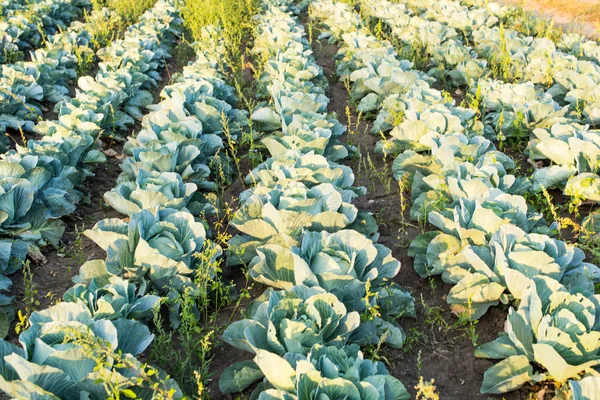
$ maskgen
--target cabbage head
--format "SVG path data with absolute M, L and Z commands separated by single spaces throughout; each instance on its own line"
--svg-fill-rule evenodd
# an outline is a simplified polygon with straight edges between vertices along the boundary
M 577 390 L 590 384 L 588 377 L 597 377 L 597 369 L 600 364 L 600 305 L 597 297 L 591 292 L 572 292 L 551 277 L 536 277 L 529 281 L 518 309 L 510 308 L 504 331 L 495 341 L 479 346 L 476 350 L 476 357 L 503 360 L 485 372 L 481 392 L 486 393 L 502 393 L 516 389 L 525 384 L 548 380 L 554 381 L 559 387 L 568 383 Z M 535 363 L 544 370 L 539 373 L 534 373 L 531 363 Z M 576 383 L 582 378 L 581 383 Z
M 247 308 L 247 318 L 230 324 L 223 334 L 223 340 L 235 347 L 258 355 L 264 352 L 274 355 L 296 357 L 307 355 L 315 344 L 342 348 L 349 342 L 352 332 L 360 326 L 360 315 L 356 312 L 347 312 L 346 307 L 333 295 L 320 288 L 309 288 L 305 286 L 294 286 L 288 290 L 278 291 L 268 290 Z M 264 376 L 254 363 L 238 362 L 227 368 L 221 378 L 220 386 L 229 388 L 230 392 L 241 391 Z M 233 376 L 234 382 L 227 381 Z
M 63 302 L 42 311 L 35 311 L 30 318 L 30 327 L 19 336 L 21 347 L 0 340 L 0 389 L 12 397 L 27 399 L 37 399 L 41 398 L 56 399 L 60 398 L 77 400 L 81 398 L 104 399 L 108 397 L 105 386 L 97 383 L 97 379 L 111 375 L 110 379 L 134 391 L 140 398 L 151 399 L 152 395 L 148 387 L 138 386 L 135 378 L 136 372 L 141 366 L 135 358 L 147 349 L 153 338 L 148 328 L 140 322 L 124 319 L 107 320 L 103 319 L 95 320 L 87 307 L 80 303 Z M 106 357 L 106 363 L 99 366 L 90 353 L 90 346 L 96 346 L 101 342 L 109 353 L 120 353 L 132 367 L 120 365 L 111 357 Z M 175 389 L 177 399 L 183 396 L 174 381 L 166 380 L 167 387 Z
M 311 349 L 308 355 L 295 357 L 288 354 L 281 356 L 263 350 L 259 350 L 254 360 L 260 372 L 264 374 L 265 378 L 252 393 L 253 397 L 261 400 L 270 399 L 287 399 L 318 398 L 322 397 L 331 398 L 338 397 L 362 399 L 367 398 L 387 398 L 397 400 L 410 400 L 410 395 L 402 383 L 390 375 L 382 362 L 365 359 L 362 353 L 357 345 L 347 345 L 341 348 L 316 344 Z M 235 388 L 235 375 L 223 383 L 223 389 Z

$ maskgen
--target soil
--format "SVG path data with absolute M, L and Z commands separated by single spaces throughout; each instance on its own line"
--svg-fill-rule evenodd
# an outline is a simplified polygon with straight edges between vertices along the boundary
M 599 34 L 598 29 L 600 21 L 600 0 L 576 0 L 573 5 L 562 0 L 499 0 L 500 3 L 515 5 L 520 5 L 526 10 L 531 12 L 535 15 L 553 19 L 558 26 L 568 32 L 576 32 L 584 35 L 592 39 L 599 39 Z
M 335 112 L 343 125 L 348 125 L 346 110 L 348 106 L 353 123 L 351 129 L 354 134 L 346 135 L 345 140 L 360 149 L 361 156 L 347 163 L 355 173 L 357 184 L 368 188 L 367 195 L 354 202 L 358 209 L 369 211 L 377 217 L 380 235 L 379 242 L 390 248 L 393 254 L 403 265 L 394 281 L 412 293 L 416 304 L 417 318 L 398 321 L 408 335 L 415 340 L 402 350 L 383 348 L 379 355 L 386 363 L 390 373 L 402 381 L 413 397 L 421 375 L 426 382 L 432 379 L 442 399 L 486 399 L 491 396 L 479 394 L 484 371 L 494 364 L 490 361 L 474 358 L 472 342 L 467 334 L 466 326 L 456 326 L 458 320 L 451 312 L 445 300 L 445 294 L 449 292 L 451 286 L 443 283 L 440 279 L 428 280 L 420 278 L 413 269 L 413 258 L 408 256 L 408 245 L 421 231 L 410 220 L 408 203 L 403 214 L 401 206 L 402 200 L 399 188 L 391 173 L 391 160 L 374 153 L 375 145 L 380 139 L 369 133 L 373 122 L 363 119 L 356 128 L 357 115 L 351 103 L 345 85 L 336 79 L 334 58 L 338 48 L 323 41 L 312 44 L 317 62 L 323 69 L 330 82 L 327 94 L 331 101 L 328 111 Z M 479 344 L 494 340 L 503 327 L 507 312 L 497 308 L 492 310 L 476 324 Z M 366 170 L 364 160 L 368 155 L 377 172 Z M 403 193 L 404 201 L 410 202 L 410 193 Z M 518 395 L 503 396 L 507 399 L 521 399 Z

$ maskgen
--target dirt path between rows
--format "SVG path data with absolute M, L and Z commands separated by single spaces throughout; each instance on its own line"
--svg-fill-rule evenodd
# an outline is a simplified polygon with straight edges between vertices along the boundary
M 356 180 L 355 184 L 367 187 L 367 195 L 354 203 L 359 210 L 367 210 L 377 217 L 380 235 L 379 242 L 390 248 L 395 258 L 401 261 L 402 267 L 394 281 L 411 292 L 415 300 L 417 313 L 416 320 L 407 318 L 399 322 L 409 338 L 404 349 L 400 350 L 385 347 L 373 356 L 385 362 L 390 374 L 401 380 L 414 398 L 416 392 L 415 388 L 421 376 L 427 381 L 433 379 L 441 399 L 452 400 L 502 398 L 506 400 L 519 400 L 528 398 L 531 391 L 530 387 L 498 397 L 480 394 L 480 389 L 484 372 L 493 365 L 492 361 L 475 358 L 473 346 L 465 326 L 456 326 L 457 320 L 444 300 L 451 287 L 437 278 L 430 280 L 420 278 L 414 270 L 412 258 L 407 255 L 409 244 L 421 231 L 409 218 L 409 203 L 402 213 L 402 200 L 398 183 L 393 178 L 391 169 L 392 159 L 385 160 L 382 156 L 374 153 L 375 145 L 380 138 L 369 133 L 373 122 L 362 118 L 357 126 L 358 116 L 349 101 L 348 93 L 343 82 L 339 82 L 336 76 L 334 56 L 339 48 L 324 41 L 314 41 L 313 45 L 314 56 L 330 83 L 327 94 L 330 100 L 328 111 L 335 113 L 342 124 L 348 126 L 348 114 L 351 120 L 349 132 L 341 139 L 359 148 L 361 155 L 345 163 L 354 170 Z M 476 325 L 477 343 L 481 344 L 495 339 L 503 327 L 507 311 L 493 307 Z M 406 190 L 402 195 L 406 203 L 410 202 L 410 193 Z

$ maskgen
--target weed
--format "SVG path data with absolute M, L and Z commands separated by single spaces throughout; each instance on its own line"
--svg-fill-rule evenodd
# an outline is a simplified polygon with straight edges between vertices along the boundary
M 86 262 L 85 258 L 86 258 L 82 248 L 84 237 L 85 225 L 86 224 L 82 223 L 81 228 L 75 224 L 74 228 L 75 230 L 74 234 L 75 236 L 73 244 L 74 253 L 71 257 L 72 260 L 74 260 L 76 265 L 81 265 Z M 70 264 L 65 271 L 68 275 L 71 271 L 72 266 L 71 268 Z
M 232 285 L 221 280 L 221 266 L 223 259 L 219 257 L 221 253 L 220 247 L 212 244 L 205 246 L 202 252 L 194 254 L 194 257 L 200 261 L 194 281 L 196 287 L 194 292 L 188 296 L 200 304 L 200 308 L 203 312 L 206 319 L 205 324 L 212 322 L 210 319 L 212 310 L 218 310 L 230 303 L 230 296 Z
M 468 336 L 474 348 L 478 346 L 478 340 L 479 336 L 476 331 L 476 326 L 479 321 L 475 320 L 469 319 Z
M 417 356 L 417 371 L 419 375 L 421 375 L 423 367 L 422 356 L 422 352 L 420 349 Z
M 86 14 L 85 19 L 90 28 L 89 32 L 91 37 L 92 50 L 97 50 L 105 46 L 121 35 L 121 33 L 129 22 L 125 20 L 125 18 L 116 11 L 107 16 L 102 13 L 101 18 L 95 18 L 93 14 Z
M 479 321 L 471 318 L 473 314 L 472 305 L 472 299 L 469 298 L 467 310 L 463 312 L 457 313 L 458 319 L 453 325 L 453 328 L 458 329 L 462 329 L 470 340 L 473 346 L 476 348 L 479 336 L 476 331 L 476 326 Z
M 403 352 L 408 353 L 412 352 L 412 350 L 422 342 L 423 338 L 423 333 L 418 327 L 412 327 L 406 334 L 406 338 L 403 345 L 402 350 Z
M 397 126 L 401 124 L 404 120 L 405 118 L 405 108 L 404 103 L 400 102 L 395 102 L 392 107 L 388 109 L 389 112 L 392 118 L 392 124 L 393 126 Z M 383 138 L 385 141 L 385 136 Z
M 478 81 L 477 87 L 474 94 L 468 92 L 466 96 L 465 100 L 467 107 L 476 111 L 475 119 L 480 121 L 482 116 L 483 102 L 483 97 L 481 87 Z
M 448 206 L 449 200 L 444 194 L 448 192 L 449 190 L 446 183 L 440 183 L 440 186 L 437 192 L 434 193 L 422 203 L 419 209 L 419 216 L 418 221 L 420 232 L 424 234 L 428 218 L 429 212 L 434 211 L 440 212 Z
M 437 288 L 437 284 L 433 276 L 430 276 L 428 279 L 429 285 L 432 292 L 436 292 L 435 291 Z
M 521 76 L 522 69 L 515 64 L 508 46 L 504 24 L 500 24 L 499 28 L 500 34 L 499 48 L 490 56 L 490 68 L 495 79 L 501 79 L 507 82 L 517 82 Z
M 380 354 L 381 348 L 388 338 L 389 334 L 389 330 L 387 330 L 380 335 L 379 339 L 375 345 L 367 344 L 364 348 L 365 353 L 369 359 L 376 361 L 382 361 L 391 366 L 389 359 L 385 356 Z
M 444 312 L 443 308 L 435 306 L 429 306 L 425 301 L 421 293 L 420 299 L 421 305 L 424 311 L 425 315 L 424 322 L 428 325 L 435 328 L 440 332 L 446 332 L 450 329 L 450 325 L 446 321 L 444 317 Z
M 415 387 L 417 391 L 415 399 L 418 400 L 439 400 L 440 398 L 439 394 L 436 392 L 436 388 L 434 378 L 428 381 L 424 381 L 424 378 L 420 375 L 419 382 Z
M 150 358 L 156 365 L 171 373 L 174 379 L 178 382 L 185 393 L 202 393 L 201 398 L 207 398 L 208 393 L 205 388 L 205 384 L 210 377 L 209 368 L 212 358 L 210 354 L 214 334 L 214 330 L 210 329 L 203 330 L 198 323 L 198 319 L 193 310 L 195 302 L 193 298 L 184 297 L 180 300 L 181 310 L 181 324 L 176 332 L 168 332 L 163 328 L 164 323 L 158 308 L 154 312 L 154 321 L 156 338 L 151 349 Z
M 122 398 L 136 398 L 136 393 L 129 387 L 138 387 L 153 388 L 153 398 L 159 400 L 166 400 L 173 399 L 176 393 L 176 388 L 170 388 L 167 382 L 169 375 L 162 379 L 160 371 L 146 364 L 139 364 L 136 359 L 125 356 L 113 350 L 113 344 L 98 337 L 73 328 L 68 330 L 64 343 L 71 343 L 83 349 L 87 356 L 95 362 L 96 379 L 95 383 L 103 386 L 109 395 L 108 400 L 118 400 Z M 127 370 L 129 374 L 127 378 L 114 370 L 117 365 L 120 370 Z
M 29 317 L 37 308 L 40 304 L 36 298 L 38 291 L 34 282 L 34 275 L 31 269 L 30 261 L 26 260 L 23 264 L 22 270 L 23 274 L 23 281 L 24 289 L 23 302 L 25 305 L 25 310 L 18 310 L 17 317 L 19 318 L 14 331 L 18 334 L 22 332 L 29 327 Z
M 353 98 L 352 93 L 352 84 L 350 79 L 347 75 L 342 81 L 346 90 L 348 94 L 348 100 L 355 109 L 356 105 L 356 104 Z M 349 107 L 346 107 L 346 113 L 347 119 L 350 115 L 350 111 Z M 351 119 L 347 120 L 347 125 L 350 126 L 351 124 Z
M 221 124 L 223 127 L 223 134 L 226 138 L 228 147 L 227 149 L 229 153 L 235 164 L 236 169 L 239 177 L 241 175 L 240 162 L 240 157 L 238 156 L 238 152 L 239 148 L 237 144 L 236 138 L 232 135 L 227 116 L 224 111 L 221 114 Z
M 371 321 L 380 316 L 379 307 L 377 304 L 377 300 L 379 296 L 379 292 L 371 292 L 371 282 L 369 278 L 365 285 L 365 296 L 363 300 L 366 306 L 366 309 L 361 316 L 361 320 L 364 322 L 367 321 Z
M 77 75 L 82 76 L 89 72 L 96 59 L 94 51 L 90 48 L 86 46 L 77 46 L 74 52 L 77 59 Z
M 50 291 L 45 294 L 47 295 L 43 296 L 48 299 L 53 305 L 59 304 L 61 302 L 61 298 L 52 292 Z
M 419 38 L 414 40 L 407 46 L 403 46 L 400 44 L 395 44 L 395 49 L 400 50 L 401 58 L 407 59 L 413 62 L 414 69 L 419 70 L 427 70 L 429 62 L 430 56 L 430 52 L 427 45 Z
M 256 28 L 252 22 L 252 17 L 258 12 L 258 2 L 255 0 L 183 0 L 182 11 L 182 17 L 194 40 L 200 40 L 202 36 L 203 28 L 209 25 L 219 25 L 222 29 L 222 34 L 227 50 L 225 55 L 225 60 L 228 64 L 233 65 L 232 61 L 237 58 L 236 56 L 243 47 L 244 40 L 249 32 Z
M 405 213 L 407 209 L 406 192 L 406 185 L 404 181 L 400 180 L 398 182 L 398 190 L 400 202 L 401 218 L 401 223 L 400 228 L 402 233 L 406 234 L 406 227 L 409 225 L 406 220 Z
M 315 24 L 314 20 L 310 19 L 307 24 L 307 28 L 308 42 L 311 44 L 313 44 L 314 38 L 314 24 Z M 307 13 L 310 14 L 310 11 Z M 308 6 L 311 7 L 311 5 Z
M 6 49 L 6 47 L 3 51 L 3 56 L 6 64 L 11 64 L 24 60 L 24 52 L 20 50 L 16 50 Z
M 188 60 L 195 58 L 196 52 L 193 46 L 186 40 L 183 40 L 173 49 L 172 54 L 174 60 L 177 65 L 186 65 Z
M 120 15 L 123 19 L 129 23 L 136 21 L 145 11 L 154 5 L 154 0 L 92 0 L 92 4 L 94 8 L 99 10 L 103 7 L 107 7 Z
M 536 16 L 532 13 L 525 10 L 522 6 L 511 8 L 511 12 L 504 17 L 507 20 L 512 22 L 514 29 L 526 36 L 532 36 L 540 38 L 547 38 L 556 43 L 559 42 L 563 34 L 563 30 L 555 24 L 554 20 Z
M 156 339 L 151 351 L 150 357 L 157 365 L 170 373 L 181 386 L 186 393 L 195 393 L 200 394 L 200 398 L 209 398 L 209 394 L 206 389 L 206 382 L 211 376 L 209 369 L 212 358 L 212 350 L 215 331 L 215 323 L 218 312 L 224 307 L 231 303 L 232 284 L 221 280 L 221 251 L 219 247 L 212 245 L 204 247 L 201 253 L 193 254 L 199 263 L 196 275 L 193 281 L 194 285 L 187 287 L 182 295 L 168 300 L 171 312 L 178 311 L 179 325 L 175 331 L 167 332 L 164 327 L 165 323 L 158 307 L 154 311 L 154 320 Z
M 250 281 L 248 272 L 248 268 L 243 268 L 242 271 L 245 278 L 245 282 L 244 286 L 240 291 L 236 302 L 231 313 L 230 312 L 230 317 L 226 325 L 230 325 L 232 323 L 234 316 L 236 316 L 238 311 L 241 307 L 242 303 L 249 300 L 251 297 L 251 291 L 254 285 L 250 285 Z

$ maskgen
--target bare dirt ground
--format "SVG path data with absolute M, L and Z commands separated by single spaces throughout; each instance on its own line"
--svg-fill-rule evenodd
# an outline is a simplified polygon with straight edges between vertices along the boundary
M 567 31 L 573 31 L 581 33 L 591 38 L 599 39 L 600 19 L 600 0 L 504 0 L 500 0 L 501 3 L 517 5 L 522 6 L 525 10 L 530 11 L 537 15 L 553 19 L 557 25 Z

